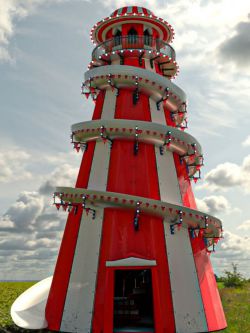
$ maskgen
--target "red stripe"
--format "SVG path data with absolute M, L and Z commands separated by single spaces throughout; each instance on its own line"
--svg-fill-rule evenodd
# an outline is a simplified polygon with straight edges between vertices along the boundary
M 176 127 L 175 123 L 172 119 L 170 109 L 168 109 L 165 105 L 163 108 L 165 117 L 166 123 L 168 126 Z
M 192 241 L 192 247 L 194 255 L 194 258 L 198 275 L 201 292 L 209 331 L 213 331 L 220 330 L 226 327 L 227 325 L 218 290 L 212 266 L 210 260 L 209 256 L 206 251 L 204 243 L 200 238 L 197 238 Z
M 202 238 L 196 238 L 191 240 L 191 242 L 200 288 L 202 298 L 209 331 L 214 331 L 223 329 L 227 326 L 224 313 L 221 302 L 220 296 L 217 287 L 213 270 L 209 256 L 206 252 L 204 242 Z M 180 160 L 178 155 L 174 154 L 175 165 L 176 167 L 178 179 L 182 197 L 183 205 L 190 208 L 197 209 L 197 208 L 191 186 L 190 181 L 187 174 L 186 168 L 184 163 L 180 165 Z
M 105 95 L 106 91 L 105 90 L 101 90 L 98 95 L 97 98 L 94 111 L 93 114 L 92 120 L 102 119 L 101 118 L 101 117 Z
M 94 152 L 95 147 L 96 143 L 93 141 L 88 143 L 87 149 L 84 154 L 83 157 L 79 171 L 75 187 L 78 188 L 87 188 L 92 163 Z
M 158 199 L 160 199 L 157 170 L 154 146 L 142 143 L 139 143 L 139 150 L 137 155 L 134 154 L 134 142 L 119 140 L 115 140 L 112 147 L 110 160 L 109 171 L 107 186 L 108 191 L 123 193 Z M 115 116 L 116 119 L 129 119 L 151 121 L 151 116 L 149 106 L 149 97 L 141 93 L 137 104 L 133 105 L 132 94 L 131 90 L 123 89 L 117 98 L 117 104 L 120 107 L 116 109 Z M 134 126 L 136 126 L 136 122 L 135 120 Z
M 65 302 L 70 275 L 77 240 L 82 213 L 82 209 L 79 207 L 77 214 L 75 216 L 73 210 L 69 214 L 63 237 L 57 261 L 54 274 L 50 291 L 47 302 L 45 314 L 48 325 L 48 329 L 55 330 L 60 330 L 61 321 Z
M 138 120 L 151 121 L 151 117 L 149 107 L 149 97 L 144 94 L 140 93 L 139 94 L 139 98 L 138 103 L 134 106 L 132 97 L 133 91 L 132 91 L 128 89 L 122 89 L 119 93 L 116 104 L 116 105 L 120 107 L 116 107 L 115 115 L 115 119 L 123 119 Z M 136 127 L 136 122 L 135 125 Z
M 107 191 L 123 193 L 156 199 L 160 199 L 158 180 L 154 146 L 142 143 L 139 143 L 139 150 L 137 155 L 134 155 L 134 142 L 116 140 L 113 144 L 111 153 L 108 180 Z

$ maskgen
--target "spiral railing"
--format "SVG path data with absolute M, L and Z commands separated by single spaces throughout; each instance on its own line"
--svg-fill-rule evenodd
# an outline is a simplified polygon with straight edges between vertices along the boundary
M 128 36 L 121 36 L 110 39 L 100 44 L 93 50 L 92 55 L 92 60 L 99 59 L 104 55 L 112 52 L 124 50 L 128 49 L 135 50 L 147 50 L 151 51 L 153 50 L 157 52 L 161 53 L 167 56 L 173 60 L 175 60 L 175 52 L 173 48 L 168 44 L 159 39 L 154 38 L 150 36 L 141 36 L 132 35 Z

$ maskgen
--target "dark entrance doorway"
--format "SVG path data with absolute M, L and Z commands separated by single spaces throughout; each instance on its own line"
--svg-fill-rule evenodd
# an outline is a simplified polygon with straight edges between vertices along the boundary
M 135 270 L 116 270 L 115 273 L 114 308 L 114 332 L 154 332 L 153 308 L 152 285 L 152 281 L 151 270 L 148 269 L 142 270 L 133 269 Z

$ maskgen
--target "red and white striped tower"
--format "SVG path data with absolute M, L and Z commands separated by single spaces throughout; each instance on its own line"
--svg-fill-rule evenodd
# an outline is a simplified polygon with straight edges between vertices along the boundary
M 178 73 L 174 49 L 168 44 L 172 41 L 174 33 L 172 27 L 164 20 L 155 16 L 151 11 L 141 7 L 132 6 L 118 9 L 108 17 L 97 23 L 91 31 L 91 38 L 97 45 L 93 52 L 89 70 L 85 74 L 85 79 L 82 89 L 82 93 L 93 98 L 95 105 L 92 121 L 82 122 L 72 126 L 72 141 L 76 150 L 84 151 L 81 165 L 75 188 L 59 187 L 55 194 L 55 205 L 69 211 L 68 218 L 46 306 L 46 318 L 49 329 L 66 332 L 90 332 L 97 333 L 130 332 L 180 333 L 207 332 L 225 329 L 226 323 L 209 256 L 215 244 L 221 236 L 222 226 L 218 219 L 197 210 L 191 187 L 191 179 L 198 179 L 203 159 L 200 145 L 194 137 L 182 131 L 186 126 L 186 97 L 184 92 L 170 80 Z

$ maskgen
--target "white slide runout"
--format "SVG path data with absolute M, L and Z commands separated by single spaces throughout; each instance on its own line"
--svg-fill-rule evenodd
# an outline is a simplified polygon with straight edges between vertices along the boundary
M 42 329 L 47 327 L 47 322 L 45 318 L 45 309 L 49 292 L 50 290 L 52 280 L 52 276 L 51 276 L 37 283 L 28 289 L 24 292 L 16 299 L 11 308 L 11 316 L 15 324 L 20 327 L 28 329 Z

